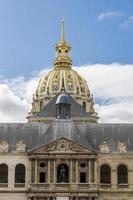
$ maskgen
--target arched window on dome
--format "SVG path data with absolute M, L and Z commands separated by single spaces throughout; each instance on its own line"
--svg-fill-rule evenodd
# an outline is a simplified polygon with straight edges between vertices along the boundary
M 47 94 L 49 94 L 49 87 L 47 87 Z
M 5 188 L 7 186 L 8 182 L 8 166 L 5 164 L 0 164 L 0 186 L 2 184 L 3 185 L 4 184 Z M 5 186 L 5 184 L 6 184 L 6 185 Z
M 86 103 L 87 102 L 83 101 L 83 107 L 86 111 Z
M 109 166 L 106 164 L 105 164 L 101 166 L 100 171 L 100 183 L 103 184 L 111 184 L 111 171 L 110 166 Z
M 85 88 L 83 87 L 81 87 L 81 92 L 84 93 L 85 92 Z
M 15 186 L 19 187 L 18 186 L 19 184 L 20 187 L 24 187 L 25 183 L 25 166 L 22 164 L 18 164 L 17 166 L 16 164 L 15 171 Z
M 40 105 L 40 110 L 42 110 L 43 106 L 43 102 L 41 100 Z
M 128 171 L 126 166 L 124 165 L 119 165 L 117 169 L 117 178 L 118 184 L 128 184 Z
M 77 94 L 79 94 L 79 87 L 77 87 Z

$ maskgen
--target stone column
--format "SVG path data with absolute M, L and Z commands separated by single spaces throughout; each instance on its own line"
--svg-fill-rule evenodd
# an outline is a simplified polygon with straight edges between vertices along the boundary
M 54 158 L 53 163 L 53 182 L 56 183 L 56 160 Z
M 35 183 L 39 182 L 38 181 L 38 170 L 37 167 L 38 169 L 37 162 L 37 158 L 35 161 Z
M 31 169 L 30 174 L 31 183 L 34 183 L 35 181 L 35 159 L 31 159 L 30 161 L 31 165 Z
M 29 170 L 28 174 L 29 172 L 28 183 L 30 183 L 32 182 L 31 171 L 32 173 L 32 160 L 30 158 L 29 163 Z
M 50 160 L 48 160 L 48 178 L 47 182 L 50 183 Z
M 79 175 L 78 168 L 78 160 L 76 160 L 76 183 L 78 183 L 78 173 Z
M 128 172 L 128 184 L 130 189 L 133 189 L 133 177 L 132 179 L 133 175 L 133 170 L 131 169 L 129 169 Z
M 91 183 L 91 160 L 90 158 L 88 163 L 89 169 L 89 183 Z
M 94 159 L 91 159 L 91 183 L 94 183 L 94 174 L 95 176 L 94 171 Z
M 112 189 L 118 188 L 117 187 L 117 170 L 115 169 L 111 169 L 111 181 Z
M 16 166 L 13 165 L 9 166 L 8 179 L 8 187 L 9 189 L 13 189 L 14 188 L 15 180 L 15 167 Z
M 94 182 L 97 183 L 97 161 L 98 160 L 94 159 Z
M 72 178 L 73 171 L 72 170 L 72 159 L 70 159 L 70 182 L 71 184 L 73 179 Z

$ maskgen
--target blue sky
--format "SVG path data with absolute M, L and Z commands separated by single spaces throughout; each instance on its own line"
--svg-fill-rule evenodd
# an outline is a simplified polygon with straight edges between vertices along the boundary
M 0 75 L 9 78 L 14 77 L 19 75 L 30 76 L 33 71 L 49 67 L 52 67 L 54 56 L 54 46 L 60 37 L 60 26 L 62 14 L 65 18 L 65 28 L 66 38 L 72 47 L 72 54 L 74 65 L 84 65 L 90 63 L 94 64 L 99 63 L 107 64 L 115 62 L 126 64 L 133 64 L 133 58 L 133 0 L 58 0 L 0 0 Z
M 55 54 L 54 50 L 55 44 L 60 40 L 61 20 L 63 14 L 65 19 L 65 30 L 66 40 L 71 44 L 74 69 L 78 71 L 87 81 L 90 91 L 94 95 L 95 109 L 100 118 L 100 122 L 109 123 L 133 123 L 133 33 L 133 0 L 0 0 L 0 122 L 26 122 L 25 118 L 31 107 L 32 96 L 36 89 L 39 79 L 48 72 L 48 68 L 52 68 Z

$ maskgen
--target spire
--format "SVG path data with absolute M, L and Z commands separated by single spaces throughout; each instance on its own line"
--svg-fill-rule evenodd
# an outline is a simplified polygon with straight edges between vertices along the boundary
M 62 18 L 61 29 L 61 36 L 60 41 L 56 44 L 55 48 L 56 52 L 56 56 L 54 62 L 54 66 L 58 68 L 63 67 L 71 67 L 72 63 L 72 58 L 71 60 L 70 54 L 71 48 L 65 40 L 64 25 L 64 18 Z
M 64 17 L 62 17 L 62 21 L 61 30 L 61 41 L 64 42 L 65 42 L 64 27 Z

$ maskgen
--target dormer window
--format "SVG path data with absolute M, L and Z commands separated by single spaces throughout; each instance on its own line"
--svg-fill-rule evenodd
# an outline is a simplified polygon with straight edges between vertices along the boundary
M 71 105 L 69 97 L 66 93 L 63 93 L 59 95 L 56 101 L 56 119 L 70 119 L 70 105 Z

